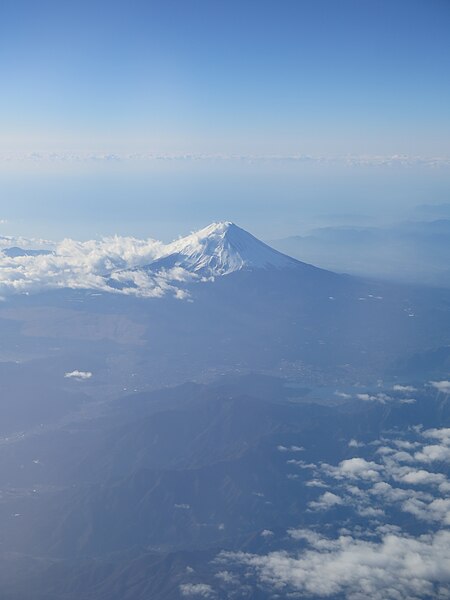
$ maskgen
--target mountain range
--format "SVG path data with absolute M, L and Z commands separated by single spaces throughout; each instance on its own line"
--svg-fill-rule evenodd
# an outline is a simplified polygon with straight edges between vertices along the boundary
M 448 264 L 448 250 L 450 243 L 450 219 L 441 218 L 433 220 L 419 220 L 394 223 L 389 226 L 361 225 L 345 225 L 316 228 L 303 234 L 273 241 L 272 244 L 279 250 L 306 261 L 311 261 L 325 268 L 340 271 L 344 270 L 355 275 L 389 279 L 390 281 L 432 285 L 436 287 L 450 287 L 450 270 Z

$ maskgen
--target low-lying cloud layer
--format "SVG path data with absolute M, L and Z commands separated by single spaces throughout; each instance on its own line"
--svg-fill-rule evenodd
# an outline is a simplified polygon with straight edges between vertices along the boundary
M 149 297 L 159 297 L 169 293 L 178 297 L 183 297 L 185 293 L 180 287 L 180 283 L 193 279 L 191 274 L 179 268 L 160 270 L 156 273 L 147 272 L 139 269 L 163 255 L 165 246 L 161 242 L 151 239 L 143 240 L 130 237 L 114 237 L 81 242 L 67 238 L 58 244 L 49 241 L 7 237 L 0 238 L 0 296 L 4 297 L 11 294 L 36 292 L 49 289 L 86 289 Z M 30 250 L 43 251 L 27 254 Z M 18 253 L 17 248 L 26 250 Z M 16 252 L 8 252 L 12 247 Z
M 450 579 L 450 531 L 443 531 L 414 538 L 400 533 L 383 534 L 379 541 L 356 539 L 349 535 L 343 535 L 334 539 L 305 530 L 289 532 L 296 539 L 304 539 L 309 546 L 301 554 L 293 556 L 285 552 L 275 552 L 262 556 L 245 553 L 222 553 L 221 561 L 236 563 L 248 568 L 265 584 L 280 592 L 290 588 L 301 594 L 318 597 L 334 597 L 342 595 L 349 600 L 395 600 L 434 598 L 448 598 Z

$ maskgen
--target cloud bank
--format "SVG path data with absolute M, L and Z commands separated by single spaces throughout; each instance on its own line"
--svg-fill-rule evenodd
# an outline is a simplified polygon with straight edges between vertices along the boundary
M 160 257 L 164 253 L 165 245 L 157 240 L 115 236 L 82 242 L 71 239 L 65 239 L 57 244 L 46 240 L 35 240 L 24 238 L 0 237 L 0 297 L 20 293 L 31 293 L 51 289 L 85 289 L 146 297 L 160 297 L 166 294 L 182 297 L 186 295 L 180 284 L 192 279 L 192 275 L 180 268 L 166 270 L 162 269 L 155 273 L 140 269 Z M 11 248 L 19 248 L 31 251 L 47 251 L 44 253 L 36 252 L 32 254 L 7 252 Z

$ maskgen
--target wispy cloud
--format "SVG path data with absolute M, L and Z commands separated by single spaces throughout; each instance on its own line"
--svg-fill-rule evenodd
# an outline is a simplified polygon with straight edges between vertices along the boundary
M 188 583 L 180 585 L 180 591 L 182 596 L 186 597 L 190 597 L 211 598 L 215 596 L 215 593 L 213 589 L 209 584 L 199 583 Z

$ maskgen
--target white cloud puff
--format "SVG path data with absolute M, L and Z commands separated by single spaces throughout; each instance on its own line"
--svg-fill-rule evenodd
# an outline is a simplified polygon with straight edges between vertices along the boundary
M 313 510 L 325 510 L 330 508 L 336 506 L 343 504 L 343 501 L 341 497 L 331 492 L 328 491 L 321 495 L 318 500 L 310 502 L 309 507 Z
M 91 378 L 93 376 L 92 372 L 88 371 L 73 370 L 75 371 L 67 372 L 65 373 L 64 377 L 70 379 L 75 379 L 81 381 L 87 380 Z
M 420 451 L 415 453 L 414 457 L 417 461 L 425 463 L 440 462 L 450 462 L 450 447 L 434 444 L 436 445 L 428 445 L 423 447 Z
M 446 380 L 441 380 L 443 381 L 429 381 L 430 385 L 439 391 L 448 394 L 450 394 L 450 381 Z
M 422 432 L 422 435 L 427 438 L 431 438 L 439 440 L 442 443 L 450 446 L 450 428 L 442 428 L 438 429 L 434 428 L 435 429 L 429 429 Z
M 359 448 L 364 446 L 364 443 L 360 442 L 353 438 L 348 442 L 348 446 L 352 448 Z
M 362 458 L 357 457 L 341 461 L 336 468 L 326 464 L 322 465 L 322 469 L 331 476 L 337 479 L 355 479 L 378 480 L 380 476 L 379 473 L 382 469 L 382 466 L 372 461 L 367 461 Z
M 262 531 L 260 535 L 265 538 L 270 537 L 274 535 L 273 531 L 266 529 Z
M 417 485 L 428 485 L 441 484 L 445 482 L 446 478 L 443 474 L 439 473 L 434 473 L 421 469 L 413 469 L 407 468 L 403 473 L 399 475 L 398 480 L 403 483 Z

